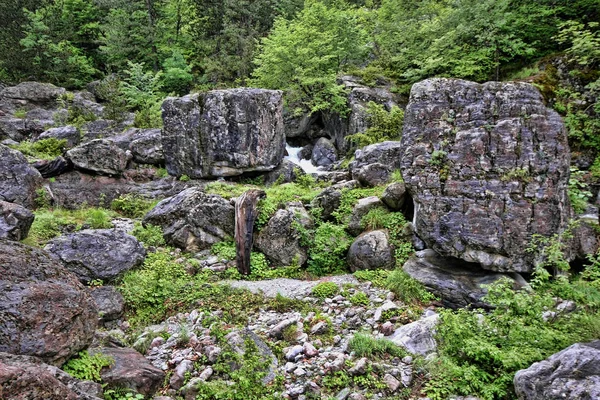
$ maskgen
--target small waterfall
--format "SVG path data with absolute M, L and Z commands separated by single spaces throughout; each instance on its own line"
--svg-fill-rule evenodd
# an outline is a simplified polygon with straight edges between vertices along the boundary
M 284 158 L 300 166 L 305 173 L 310 174 L 317 174 L 319 175 L 325 173 L 321 168 L 314 166 L 310 160 L 300 159 L 298 154 L 302 149 L 302 147 L 292 147 L 288 144 L 286 144 L 286 150 L 289 155 Z

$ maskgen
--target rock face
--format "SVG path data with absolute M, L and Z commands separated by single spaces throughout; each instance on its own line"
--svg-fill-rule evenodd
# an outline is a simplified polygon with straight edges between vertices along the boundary
M 282 112 L 282 92 L 258 89 L 230 89 L 166 99 L 162 106 L 164 126 L 162 134 L 162 141 L 168 173 L 175 176 L 186 175 L 193 178 L 200 178 L 234 176 L 250 171 L 268 171 L 274 169 L 283 159 L 285 148 L 285 139 Z
M 385 269 L 392 268 L 395 264 L 393 249 L 390 244 L 388 236 L 385 231 L 378 230 L 365 233 L 354 240 L 348 252 L 347 260 L 351 271 L 354 272 L 358 270 L 373 269 Z
M 517 274 L 490 273 L 479 268 L 475 265 L 469 265 L 462 260 L 445 258 L 440 256 L 430 249 L 418 252 L 404 264 L 403 270 L 420 282 L 430 291 L 440 298 L 444 306 L 455 309 L 471 306 L 475 308 L 489 308 L 489 305 L 482 301 L 482 297 L 488 292 L 481 286 L 490 284 L 503 278 L 513 280 L 515 289 L 526 285 L 525 280 Z
M 0 239 L 0 312 L 0 351 L 9 353 L 36 356 L 51 364 L 60 365 L 66 360 L 91 343 L 97 324 L 97 310 L 96 306 L 76 277 L 57 262 L 45 251 L 18 243 Z
M 127 168 L 128 157 L 126 153 L 110 141 L 105 139 L 96 139 L 67 151 L 67 156 L 73 163 L 75 167 L 87 171 L 91 171 L 97 173 L 111 175 L 119 175 Z
M 141 264 L 145 258 L 146 252 L 142 244 L 134 237 L 118 230 L 106 229 L 91 230 L 90 229 L 59 237 L 52 240 L 44 248 L 60 261 L 84 283 L 97 279 L 108 281 L 112 280 L 120 276 L 130 269 Z
M 395 170 L 400 169 L 400 156 L 402 152 L 402 146 L 400 142 L 394 141 L 386 141 L 367 146 L 355 151 L 355 160 L 349 164 L 349 168 L 354 179 L 361 181 L 370 186 L 387 182 L 391 174 Z
M 25 157 L 18 151 L 9 148 L 0 144 L 0 199 L 9 202 L 16 203 L 28 208 L 33 208 L 35 204 L 36 190 L 42 186 L 42 177 L 38 171 L 29 165 Z
M 441 254 L 479 263 L 486 269 L 498 271 L 530 272 L 532 267 L 531 255 L 525 253 L 532 234 L 551 235 L 565 229 L 571 213 L 567 193 L 570 160 L 565 127 L 557 113 L 545 107 L 541 95 L 533 86 L 523 83 L 505 83 L 491 82 L 482 85 L 461 80 L 441 79 L 430 79 L 414 85 L 407 109 L 401 147 L 401 167 L 406 186 L 415 203 L 417 233 L 427 245 Z
M 18 241 L 27 237 L 30 228 L 35 218 L 34 214 L 29 210 L 19 205 L 12 203 L 10 203 L 0 200 L 0 238 L 6 238 Z
M 147 164 L 160 165 L 164 164 L 164 158 L 162 146 L 162 140 L 161 129 L 145 129 L 131 128 L 122 134 L 108 138 L 124 151 L 131 151 L 134 161 L 141 164 Z
M 577 343 L 543 361 L 534 364 L 528 368 L 517 372 L 514 379 L 515 390 L 519 400 L 551 400 L 568 399 L 591 400 L 600 398 L 600 341 L 597 340 L 589 343 Z
M 100 400 L 102 399 L 88 392 L 90 387 L 101 385 L 86 381 L 79 381 L 57 367 L 46 364 L 36 357 L 14 355 L 6 353 L 0 353 L 0 396 L 4 399 L 33 399 L 56 400 Z
M 285 209 L 279 210 L 273 215 L 267 224 L 260 232 L 254 245 L 269 258 L 274 263 L 281 266 L 288 266 L 293 264 L 302 265 L 307 261 L 307 249 L 301 245 L 301 235 L 296 226 L 296 224 L 305 228 L 310 228 L 314 223 L 307 212 L 301 204 L 292 204 Z
M 105 355 L 113 358 L 115 362 L 110 368 L 105 367 L 101 371 L 102 380 L 110 386 L 128 388 L 146 396 L 152 396 L 163 382 L 165 375 L 163 371 L 153 366 L 139 353 L 133 349 L 127 348 L 113 348 L 106 347 L 90 351 L 92 354 L 98 351 Z
M 56 102 L 57 99 L 67 91 L 63 88 L 57 87 L 51 84 L 35 82 L 23 82 L 15 86 L 6 88 L 0 92 L 0 97 L 17 102 L 30 103 L 45 106 Z
M 194 187 L 185 190 L 175 196 L 162 201 L 144 217 L 143 223 L 159 226 L 163 229 L 164 237 L 167 242 L 178 247 L 191 251 L 209 248 L 214 244 L 234 235 L 234 207 L 230 202 L 217 195 L 206 195 L 201 188 Z

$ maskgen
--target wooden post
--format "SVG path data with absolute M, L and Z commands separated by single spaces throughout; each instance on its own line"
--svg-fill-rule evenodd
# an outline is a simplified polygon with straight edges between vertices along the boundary
M 254 223 L 258 214 L 258 201 L 267 196 L 263 190 L 251 189 L 242 194 L 235 202 L 235 231 L 236 253 L 236 262 L 238 271 L 243 275 L 250 275 L 250 257 L 253 241 L 253 233 Z

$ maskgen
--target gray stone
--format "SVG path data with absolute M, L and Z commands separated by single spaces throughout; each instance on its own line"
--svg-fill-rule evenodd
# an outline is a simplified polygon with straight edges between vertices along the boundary
M 416 232 L 427 245 L 441 254 L 479 263 L 486 269 L 500 271 L 531 272 L 536 254 L 526 253 L 527 244 L 533 234 L 549 236 L 565 230 L 571 215 L 567 192 L 570 159 L 566 129 L 559 115 L 545 106 L 542 96 L 534 86 L 524 83 L 490 82 L 482 85 L 462 80 L 436 78 L 423 81 L 413 85 L 405 119 L 401 148 L 402 173 L 408 191 L 415 202 Z
M 348 370 L 348 374 L 352 376 L 357 376 L 364 375 L 366 372 L 367 365 L 368 359 L 364 357 L 358 360 L 353 367 Z
M 105 139 L 96 139 L 67 151 L 67 156 L 73 163 L 76 168 L 97 173 L 111 175 L 121 175 L 127 166 L 128 158 L 127 154 L 110 141 Z
M 90 294 L 97 306 L 101 321 L 104 322 L 116 320 L 123 315 L 124 307 L 124 299 L 122 294 L 113 286 L 101 286 L 99 287 L 92 287 L 88 289 Z
M 455 309 L 470 306 L 477 308 L 489 308 L 488 304 L 484 302 L 482 298 L 488 292 L 482 285 L 488 285 L 502 279 L 508 279 L 513 282 L 514 289 L 518 289 L 527 285 L 524 279 L 517 273 L 497 273 L 481 269 L 477 264 L 470 264 L 458 259 L 443 257 L 430 249 L 418 252 L 404 264 L 403 269 L 410 276 L 420 282 L 431 292 L 441 299 L 443 306 Z
M 91 354 L 101 353 L 114 359 L 114 364 L 109 368 L 102 368 L 101 373 L 102 381 L 112 387 L 120 387 L 130 389 L 139 393 L 145 396 L 150 396 L 154 394 L 162 384 L 166 373 L 155 367 L 142 355 L 133 349 L 127 348 L 118 348 L 104 347 L 89 350 Z
M 589 343 L 577 343 L 543 361 L 535 363 L 528 368 L 517 372 L 514 378 L 515 392 L 520 400 L 552 400 L 567 399 L 592 400 L 600 398 L 600 341 L 597 340 Z
M 311 228 L 314 224 L 311 217 L 304 208 L 301 203 L 294 203 L 289 205 L 286 209 L 278 210 L 270 219 L 266 226 L 262 228 L 257 237 L 255 244 L 256 248 L 268 257 L 275 265 L 284 266 L 289 266 L 295 264 L 301 266 L 307 261 L 307 248 L 301 245 L 301 232 L 299 232 L 299 226 L 305 229 Z
M 56 400 L 99 400 L 103 399 L 102 389 L 99 384 L 88 381 L 80 381 L 55 366 L 46 364 L 36 357 L 9 354 L 0 352 L 0 386 L 2 399 L 33 399 Z
M 59 140 L 66 140 L 66 147 L 71 148 L 78 145 L 80 142 L 80 134 L 78 129 L 74 126 L 65 126 L 54 128 L 49 129 L 40 134 L 37 138 L 36 141 L 53 138 Z
M 355 151 L 355 160 L 349 164 L 349 169 L 354 179 L 357 179 L 361 169 L 371 165 L 379 164 L 388 167 L 386 170 L 380 169 L 377 176 L 381 182 L 386 182 L 393 171 L 400 169 L 400 156 L 402 152 L 402 144 L 398 141 L 386 141 L 370 145 Z M 387 171 L 388 177 L 384 174 Z
M 387 232 L 382 230 L 377 230 L 364 233 L 355 239 L 348 252 L 347 260 L 350 270 L 354 272 L 358 270 L 389 269 L 394 267 L 395 263 L 394 252 L 389 240 Z
M 6 238 L 12 240 L 19 241 L 25 239 L 34 220 L 35 216 L 31 211 L 17 204 L 7 202 L 0 200 L 0 238 Z
M 341 182 L 325 189 L 311 201 L 311 207 L 316 208 L 322 209 L 321 216 L 324 220 L 330 219 L 333 213 L 340 205 L 342 193 L 342 189 L 352 189 L 358 187 L 358 181 L 348 181 L 346 182 Z
M 381 321 L 384 312 L 398 309 L 399 307 L 392 301 L 386 300 L 383 304 L 376 309 L 373 318 L 375 322 L 377 322 Z
M 306 175 L 305 174 L 301 167 L 290 160 L 284 159 L 279 166 L 278 166 L 273 170 L 264 174 L 264 185 L 270 185 L 276 183 L 276 182 L 280 184 L 285 183 L 293 182 L 300 176 Z
M 162 105 L 164 126 L 162 133 L 162 141 L 167 169 L 171 175 L 178 176 L 185 175 L 194 178 L 233 176 L 252 171 L 270 171 L 280 164 L 283 158 L 285 149 L 285 139 L 282 114 L 282 92 L 262 89 L 231 89 L 211 91 L 203 94 L 194 94 L 179 98 L 167 98 Z
M 97 324 L 97 307 L 76 277 L 43 250 L 0 238 L 0 316 L 0 352 L 37 356 L 49 364 L 60 365 L 91 343 Z
M 325 138 L 320 138 L 315 144 L 313 148 L 311 157 L 311 161 L 313 165 L 321 167 L 325 167 L 329 166 L 333 164 L 337 161 L 337 151 L 333 143 L 329 140 Z
M 352 174 L 353 179 L 357 180 L 362 186 L 371 187 L 382 185 L 386 183 L 390 180 L 392 171 L 391 167 L 387 165 L 380 163 L 372 163 L 374 164 L 369 164 L 354 170 Z
M 199 187 L 193 187 L 183 191 L 175 196 L 162 201 L 144 217 L 143 223 L 162 227 L 165 240 L 170 244 L 191 251 L 196 251 L 209 248 L 214 244 L 228 238 L 234 237 L 234 207 L 230 202 L 217 195 L 207 195 Z
M 30 209 L 35 206 L 36 192 L 42 185 L 43 180 L 41 175 L 35 168 L 31 167 L 24 156 L 19 151 L 11 149 L 3 145 L 0 145 L 0 200 L 18 204 Z
M 127 271 L 141 264 L 145 260 L 146 252 L 142 244 L 134 237 L 122 231 L 109 229 L 93 230 L 89 229 L 58 237 L 49 241 L 45 248 L 49 252 L 58 260 L 59 260 L 84 283 L 97 279 L 111 281 L 121 276 Z
M 435 312 L 434 314 L 403 326 L 397 329 L 392 336 L 389 337 L 389 340 L 398 345 L 405 348 L 409 353 L 417 355 L 426 355 L 437 350 L 437 344 L 434 338 L 435 327 L 438 323 L 439 317 Z
M 119 135 L 113 136 L 108 139 L 117 145 L 121 149 L 125 151 L 129 150 L 132 153 L 133 159 L 136 163 L 143 164 L 160 165 L 164 164 L 164 156 L 162 146 L 162 138 L 161 129 L 144 129 L 132 128 Z
M 29 103 L 41 105 L 47 105 L 55 103 L 60 96 L 67 92 L 64 88 L 57 87 L 49 83 L 29 82 L 23 82 L 15 86 L 3 89 L 0 93 L 1 98 L 17 100 L 23 100 Z
M 403 207 L 408 197 L 409 197 L 404 183 L 402 182 L 394 182 L 387 186 L 382 195 L 381 199 L 385 205 L 389 208 L 394 211 L 400 211 Z
M 354 236 L 358 235 L 365 230 L 362 225 L 362 218 L 368 214 L 372 210 L 378 208 L 385 208 L 385 206 L 379 198 L 374 196 L 359 199 L 354 207 L 348 224 L 347 231 Z
M 393 375 L 389 374 L 385 374 L 383 380 L 384 382 L 392 393 L 397 391 L 401 384 L 402 383 L 393 376 Z

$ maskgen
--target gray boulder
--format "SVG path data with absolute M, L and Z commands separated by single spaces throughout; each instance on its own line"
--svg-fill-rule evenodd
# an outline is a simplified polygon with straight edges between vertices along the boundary
M 366 146 L 361 149 L 355 151 L 355 159 L 349 165 L 349 169 L 354 179 L 362 178 L 366 183 L 368 182 L 363 176 L 373 176 L 377 178 L 377 182 L 383 183 L 388 181 L 393 171 L 400 169 L 400 156 L 402 152 L 402 146 L 400 142 L 396 141 L 386 141 Z M 369 166 L 376 164 L 373 168 Z
M 587 343 L 577 343 L 543 361 L 535 363 L 528 368 L 517 372 L 514 378 L 515 391 L 519 400 L 560 400 L 565 399 L 592 400 L 600 398 L 600 340 Z
M 264 184 L 268 185 L 272 184 L 276 182 L 281 184 L 295 181 L 297 177 L 305 174 L 301 167 L 293 162 L 286 159 L 284 159 L 278 167 L 271 171 L 264 174 Z
M 337 161 L 337 151 L 333 143 L 329 140 L 325 138 L 320 138 L 315 144 L 313 148 L 311 157 L 311 161 L 313 165 L 321 167 L 325 167 L 329 166 L 333 164 Z
M 162 140 L 161 129 L 144 129 L 132 128 L 119 135 L 110 137 L 109 140 L 116 144 L 120 148 L 125 151 L 131 151 L 134 161 L 141 164 L 145 164 L 160 165 L 164 164 L 164 156 L 162 148 Z
M 27 104 L 42 105 L 46 107 L 54 105 L 60 96 L 66 93 L 66 90 L 48 83 L 30 82 L 24 82 L 12 87 L 7 87 L 0 92 L 0 98 L 1 98 L 25 105 Z
M 490 82 L 482 85 L 467 81 L 441 78 L 427 80 L 414 85 L 411 91 L 410 103 L 407 108 L 401 147 L 402 172 L 407 189 L 415 202 L 416 232 L 428 246 L 442 255 L 461 258 L 466 261 L 480 263 L 485 269 L 501 271 L 531 272 L 535 255 L 526 252 L 527 244 L 533 234 L 549 236 L 565 230 L 571 215 L 567 192 L 570 159 L 566 129 L 559 115 L 545 106 L 542 97 L 536 88 L 530 84 Z
M 162 201 L 144 217 L 143 223 L 162 227 L 165 240 L 170 244 L 191 251 L 210 248 L 213 244 L 234 236 L 234 207 L 231 202 L 217 195 L 207 195 L 200 187 L 193 187 L 183 191 L 175 196 Z
M 90 350 L 90 354 L 100 353 L 114 359 L 114 364 L 109 368 L 103 368 L 100 373 L 103 382 L 110 387 L 118 387 L 130 389 L 145 396 L 151 396 L 156 392 L 163 382 L 166 374 L 161 370 L 153 366 L 144 356 L 133 349 L 129 348 L 120 348 L 104 347 Z
M 97 306 L 101 322 L 113 321 L 121 317 L 124 311 L 124 299 L 122 294 L 113 286 L 102 286 L 98 287 L 92 287 L 88 289 L 90 294 Z
M 76 168 L 101 174 L 114 175 L 121 175 L 126 168 L 129 158 L 127 154 L 110 141 L 105 139 L 97 139 L 81 145 L 72 149 L 67 152 L 67 156 L 73 163 Z
M 475 308 L 489 308 L 489 304 L 485 303 L 482 299 L 487 292 L 483 285 L 489 285 L 503 278 L 513 280 L 514 288 L 518 289 L 527 285 L 526 281 L 519 275 L 515 273 L 509 274 L 492 272 L 483 270 L 476 264 L 470 264 L 459 259 L 445 258 L 430 249 L 418 252 L 404 264 L 403 269 L 410 276 L 423 284 L 427 289 L 441 299 L 443 306 L 455 309 L 471 306 Z
M 27 208 L 31 208 L 35 207 L 36 191 L 42 186 L 43 178 L 37 170 L 30 166 L 23 154 L 16 150 L 11 149 L 3 145 L 0 145 L 0 200 L 19 204 Z
M 339 207 L 341 202 L 342 190 L 347 189 L 353 189 L 359 186 L 357 181 L 344 181 L 331 186 L 325 189 L 314 198 L 311 202 L 311 208 L 321 208 L 321 217 L 325 220 L 330 219 L 334 211 Z
M 121 276 L 127 271 L 141 264 L 145 260 L 146 252 L 142 244 L 134 237 L 119 230 L 105 229 L 93 230 L 89 229 L 55 238 L 48 242 L 45 249 L 60 261 L 84 283 L 98 279 L 105 281 L 111 281 Z
M 164 127 L 162 133 L 162 141 L 168 173 L 175 176 L 186 175 L 193 178 L 200 178 L 233 176 L 252 171 L 268 171 L 274 169 L 283 159 L 285 148 L 285 139 L 282 115 L 282 92 L 262 89 L 232 89 L 228 90 L 216 90 L 201 94 L 194 94 L 179 98 L 167 98 L 162 105 Z
M 92 342 L 97 323 L 97 307 L 76 277 L 43 250 L 0 238 L 0 321 L 0 352 L 36 356 L 53 365 L 60 365 Z
M 435 313 L 431 312 L 431 314 L 411 323 L 404 325 L 396 330 L 388 339 L 397 345 L 402 347 L 412 354 L 424 356 L 437 350 L 437 344 L 435 340 L 435 328 L 439 320 L 439 315 Z
M 402 182 L 394 182 L 387 186 L 382 195 L 381 199 L 386 206 L 390 209 L 394 211 L 399 211 L 403 208 L 406 201 L 409 196 L 406 190 L 405 184 Z
M 307 248 L 301 244 L 301 232 L 297 229 L 300 226 L 305 229 L 309 229 L 314 225 L 312 219 L 304 208 L 301 203 L 293 203 L 288 205 L 285 209 L 278 210 L 271 218 L 265 227 L 262 228 L 256 239 L 255 246 L 271 260 L 275 264 L 281 266 L 288 266 L 293 264 L 302 265 L 307 261 Z
M 19 241 L 26 238 L 35 217 L 31 211 L 17 204 L 7 202 L 0 200 L 0 238 L 6 238 L 12 240 Z
M 347 260 L 349 267 L 352 272 L 359 270 L 388 269 L 393 268 L 395 264 L 394 253 L 393 249 L 389 241 L 387 231 L 377 230 L 364 233 L 355 239 L 348 252 Z
M 355 169 L 352 173 L 353 179 L 356 179 L 362 186 L 371 187 L 381 185 L 386 183 L 390 180 L 392 169 L 387 165 L 380 163 L 372 163 L 364 166 L 358 169 Z
M 87 381 L 81 381 L 68 374 L 57 367 L 43 363 L 39 358 L 28 356 L 8 354 L 0 352 L 0 394 L 3 399 L 33 399 L 56 400 L 99 400 L 103 398 L 100 384 Z
M 71 148 L 78 145 L 80 142 L 80 134 L 78 129 L 74 126 L 68 126 L 48 129 L 42 133 L 37 137 L 36 141 L 46 139 L 54 138 L 58 140 L 65 140 L 68 142 L 66 144 L 68 148 Z
M 385 208 L 385 206 L 379 198 L 375 196 L 371 196 L 361 199 L 359 199 L 357 203 L 354 207 L 348 225 L 347 230 L 351 235 L 356 236 L 363 232 L 364 228 L 362 222 L 362 218 L 368 214 L 372 210 L 378 208 Z

